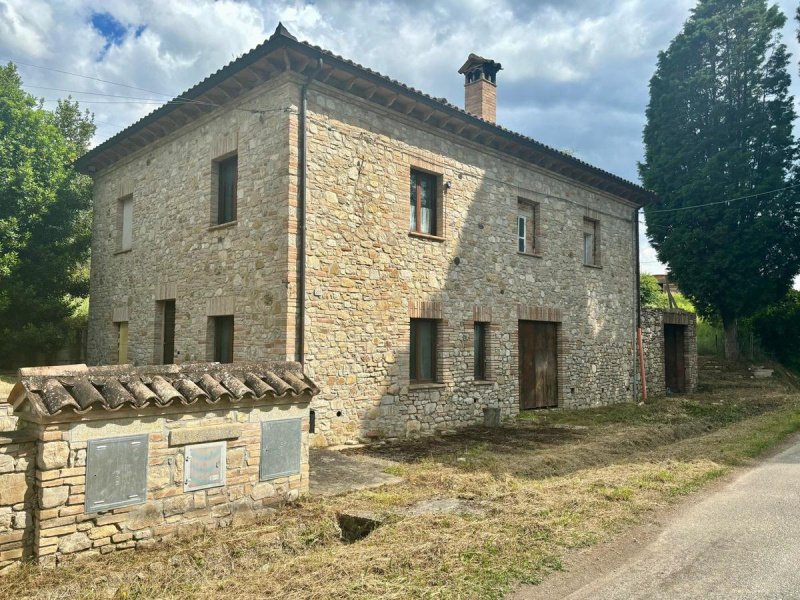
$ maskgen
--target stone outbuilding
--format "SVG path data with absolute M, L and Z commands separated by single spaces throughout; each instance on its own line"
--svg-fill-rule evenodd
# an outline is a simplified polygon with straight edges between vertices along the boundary
M 679 309 L 666 309 L 643 307 L 641 311 L 641 319 L 645 374 L 648 396 L 656 396 L 671 393 L 690 393 L 696 391 L 698 372 L 696 328 L 696 314 Z
M 299 363 L 262 363 L 173 365 L 136 368 L 128 366 L 88 367 L 84 365 L 23 369 L 9 399 L 19 420 L 16 432 L 0 433 L 0 570 L 20 558 L 32 558 L 41 563 L 56 563 L 74 555 L 89 556 L 123 549 L 147 547 L 175 535 L 220 527 L 253 518 L 279 502 L 295 499 L 308 490 L 308 405 L 319 388 L 304 375 Z

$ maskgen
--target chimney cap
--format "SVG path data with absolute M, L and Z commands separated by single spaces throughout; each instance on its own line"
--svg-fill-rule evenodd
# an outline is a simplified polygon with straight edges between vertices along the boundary
M 465 74 L 473 70 L 478 67 L 484 67 L 484 71 L 493 75 L 500 70 L 502 70 L 501 64 L 493 60 L 482 57 L 471 52 L 463 66 L 458 71 L 459 74 Z

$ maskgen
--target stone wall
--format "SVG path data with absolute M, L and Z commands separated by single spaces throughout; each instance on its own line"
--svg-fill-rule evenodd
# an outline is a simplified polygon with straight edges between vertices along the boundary
M 506 418 L 518 413 L 518 320 L 551 320 L 559 323 L 559 404 L 568 408 L 633 400 L 635 291 L 632 205 L 446 133 L 316 83 L 309 94 L 306 370 L 323 390 L 312 403 L 317 419 L 318 443 L 336 443 L 357 438 L 404 436 L 448 430 L 483 421 L 483 408 L 496 406 Z M 409 385 L 409 318 L 420 315 L 421 305 L 433 307 L 429 316 L 440 320 L 440 380 L 431 385 Z M 411 167 L 437 174 L 443 188 L 442 232 L 433 238 L 409 234 L 409 180 Z M 473 381 L 473 321 L 491 322 L 489 353 L 493 366 L 491 382 Z M 517 253 L 516 217 L 519 198 L 535 204 L 538 218 L 536 253 Z M 599 220 L 601 268 L 582 264 L 582 226 L 586 217 Z
M 672 324 L 684 326 L 684 360 L 687 391 L 692 392 L 696 390 L 698 373 L 696 327 L 696 318 L 694 314 L 678 309 L 662 309 L 646 307 L 641 308 L 641 321 L 645 370 L 645 375 L 647 383 L 648 396 L 659 396 L 665 394 L 666 390 L 664 344 L 664 324 Z
M 309 87 L 305 345 L 307 370 L 323 390 L 314 402 L 317 444 L 337 444 L 364 438 L 405 436 L 443 431 L 482 421 L 484 408 L 499 408 L 504 419 L 518 413 L 518 322 L 531 316 L 557 320 L 559 335 L 558 396 L 561 407 L 591 406 L 632 399 L 635 373 L 633 204 L 334 89 L 316 81 Z M 176 361 L 207 357 L 210 310 L 224 304 L 235 315 L 235 360 L 294 357 L 298 300 L 298 207 L 299 79 L 288 74 L 245 95 L 234 106 L 260 107 L 272 112 L 257 114 L 234 109 L 212 113 L 96 175 L 89 357 L 96 364 L 116 361 L 116 320 L 129 320 L 129 357 L 136 365 L 159 362 L 158 299 L 176 298 Z M 214 149 L 235 132 L 239 156 L 239 218 L 237 224 L 221 228 L 208 227 L 208 206 Z M 409 386 L 409 320 L 419 302 L 439 306 L 441 370 L 435 385 Z M 442 186 L 441 236 L 426 237 L 409 235 L 408 208 L 409 173 L 412 166 L 436 174 Z M 494 372 L 489 381 L 473 381 L 473 325 L 477 313 L 490 324 L 489 355 Z M 131 252 L 114 253 L 116 199 L 130 191 L 134 199 L 134 240 Z M 517 253 L 515 221 L 519 198 L 536 205 L 536 253 Z M 600 266 L 582 264 L 583 219 L 598 220 Z
M 278 503 L 294 500 L 308 491 L 308 395 L 285 403 L 246 401 L 233 410 L 186 411 L 185 407 L 152 411 L 145 415 L 124 409 L 110 418 L 106 413 L 75 416 L 59 423 L 31 424 L 26 431 L 0 435 L 0 569 L 27 556 L 43 564 L 57 564 L 73 557 L 85 558 L 118 550 L 148 547 L 172 537 L 249 521 Z M 135 434 L 146 434 L 149 441 L 146 502 L 97 512 L 86 512 L 87 447 L 90 440 L 115 438 Z M 261 422 L 301 418 L 302 436 L 299 473 L 260 481 Z M 225 485 L 184 493 L 184 456 L 187 445 L 226 439 Z
M 32 514 L 35 504 L 33 488 L 35 461 L 35 443 L 33 433 L 25 431 L 0 432 L 0 571 L 22 558 L 26 558 L 32 556 L 33 526 Z
M 136 366 L 161 363 L 160 300 L 176 300 L 175 362 L 210 360 L 209 316 L 234 315 L 234 359 L 249 360 L 294 358 L 294 338 L 287 325 L 287 263 L 290 254 L 287 232 L 289 183 L 288 111 L 296 104 L 296 87 L 285 76 L 235 100 L 225 111 L 195 121 L 173 134 L 95 175 L 88 350 L 89 364 L 116 364 L 118 336 L 116 322 L 128 322 L 128 361 Z M 234 151 L 238 153 L 237 221 L 219 226 L 212 225 L 211 206 L 215 194 L 213 160 Z M 120 198 L 129 194 L 133 197 L 133 242 L 130 251 L 117 250 L 117 205 Z

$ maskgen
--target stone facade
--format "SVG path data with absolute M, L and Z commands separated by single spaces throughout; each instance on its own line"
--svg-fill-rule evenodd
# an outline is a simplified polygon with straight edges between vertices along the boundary
M 694 392 L 697 388 L 698 367 L 696 331 L 696 315 L 679 309 L 666 310 L 657 308 L 641 307 L 641 320 L 645 374 L 647 384 L 648 396 L 660 396 L 666 393 L 667 389 L 665 375 L 664 326 L 668 324 L 684 326 L 684 363 L 687 392 Z
M 27 432 L 0 432 L 0 571 L 22 558 L 26 558 L 32 555 L 33 525 L 32 517 L 35 506 L 35 500 L 33 491 L 34 473 L 36 458 L 36 448 L 33 437 Z
M 484 408 L 498 408 L 505 419 L 519 412 L 518 321 L 541 320 L 558 323 L 558 402 L 567 408 L 633 400 L 636 396 L 635 309 L 636 287 L 634 235 L 638 197 L 632 199 L 525 160 L 412 115 L 416 103 L 401 111 L 369 100 L 375 91 L 359 96 L 324 76 L 307 84 L 306 181 L 301 180 L 301 89 L 308 79 L 297 76 L 289 54 L 285 54 L 285 70 L 209 114 L 196 119 L 94 174 L 96 183 L 88 360 L 96 364 L 116 361 L 116 321 L 129 321 L 129 359 L 138 365 L 159 362 L 159 322 L 157 302 L 166 286 L 177 307 L 176 362 L 209 355 L 209 320 L 218 302 L 235 318 L 234 359 L 294 359 L 299 305 L 304 304 L 305 369 L 323 390 L 312 404 L 316 422 L 315 444 L 336 444 L 377 437 L 397 437 L 445 431 L 483 421 Z M 239 222 L 224 228 L 209 227 L 207 203 L 212 190 L 211 163 L 221 142 L 234 137 L 239 158 Z M 409 384 L 409 319 L 422 315 L 438 320 L 438 378 L 432 385 Z M 440 231 L 434 236 L 409 234 L 409 180 L 412 167 L 433 174 L 438 180 Z M 133 248 L 124 254 L 113 252 L 117 200 L 128 192 L 135 198 Z M 488 322 L 490 378 L 473 380 L 473 322 Z M 525 254 L 517 253 L 516 219 L 519 201 L 535 208 L 536 250 Z M 583 265 L 584 219 L 597 221 L 597 266 Z M 307 193 L 305 250 L 299 244 L 299 196 L 304 182 Z M 305 252 L 305 298 L 299 299 L 299 257 Z M 269 112 L 244 112 L 253 106 Z

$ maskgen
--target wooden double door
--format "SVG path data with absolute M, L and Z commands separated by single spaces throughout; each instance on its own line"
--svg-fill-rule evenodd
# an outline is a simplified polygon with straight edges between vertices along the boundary
M 667 389 L 674 393 L 682 393 L 686 391 L 685 347 L 684 336 L 686 327 L 682 325 L 676 325 L 668 324 L 664 326 L 664 349 L 665 371 L 665 384 Z
M 528 321 L 519 321 L 519 384 L 520 410 L 541 408 L 558 407 L 557 324 L 552 322 Z

